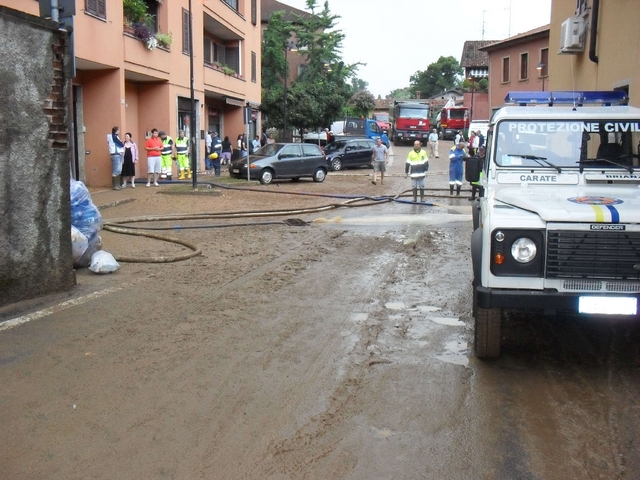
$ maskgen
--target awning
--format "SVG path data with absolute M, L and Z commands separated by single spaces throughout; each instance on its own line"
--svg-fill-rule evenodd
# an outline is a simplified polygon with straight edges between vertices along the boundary
M 233 98 L 229 97 L 225 97 L 225 103 L 231 105 L 237 106 L 240 107 L 245 107 L 247 103 L 243 100 Z

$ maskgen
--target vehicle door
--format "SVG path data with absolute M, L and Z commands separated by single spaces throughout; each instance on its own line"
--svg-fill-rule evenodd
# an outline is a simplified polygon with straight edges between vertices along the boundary
M 360 152 L 361 152 L 359 165 L 363 166 L 371 164 L 373 156 L 373 150 L 376 144 L 370 140 L 362 140 L 358 142 L 361 144 Z
M 304 175 L 312 175 L 320 165 L 326 169 L 326 160 L 325 156 L 317 145 L 307 144 L 302 144 L 303 156 L 303 169 Z
M 352 167 L 358 164 L 358 158 L 360 154 L 360 147 L 355 139 L 347 142 L 345 148 L 342 160 L 343 167 L 348 168 Z
M 284 178 L 301 175 L 304 168 L 303 161 L 304 163 L 304 157 L 302 153 L 301 145 L 294 145 L 290 144 L 283 147 L 278 154 L 277 159 L 273 163 L 274 169 L 277 177 Z

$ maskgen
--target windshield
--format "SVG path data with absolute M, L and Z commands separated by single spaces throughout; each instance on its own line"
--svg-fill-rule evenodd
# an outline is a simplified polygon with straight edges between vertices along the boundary
M 498 124 L 495 135 L 496 143 L 496 163 L 501 166 L 523 167 L 563 168 L 572 167 L 585 169 L 590 168 L 632 168 L 638 166 L 638 155 L 640 147 L 640 119 L 638 120 L 599 120 L 579 121 L 565 120 L 543 121 L 503 121 Z
M 376 113 L 374 116 L 375 121 L 388 122 L 389 118 L 389 115 L 387 114 Z
M 449 110 L 449 118 L 452 119 L 462 119 L 465 117 L 466 111 L 467 110 L 459 109 Z
M 328 152 L 332 152 L 336 151 L 341 150 L 345 147 L 346 143 L 346 141 L 335 141 L 333 142 L 328 144 L 324 147 L 324 151 L 328 153 Z
M 406 118 L 425 119 L 429 119 L 429 109 L 428 106 L 417 108 L 399 107 L 398 118 Z
M 283 147 L 283 145 L 281 144 L 267 144 L 259 149 L 252 153 L 252 156 L 271 156 L 275 155 L 277 151 Z

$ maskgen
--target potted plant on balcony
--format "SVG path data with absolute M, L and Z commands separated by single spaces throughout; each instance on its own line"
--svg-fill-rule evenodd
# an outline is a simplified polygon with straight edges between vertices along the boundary
M 159 45 L 165 48 L 169 48 L 172 43 L 172 36 L 171 32 L 170 32 L 166 34 L 160 33 L 156 33 L 155 36 L 156 40 L 158 41 Z

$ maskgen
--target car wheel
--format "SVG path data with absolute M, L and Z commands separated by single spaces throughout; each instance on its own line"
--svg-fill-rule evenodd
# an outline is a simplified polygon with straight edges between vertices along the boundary
M 318 168 L 315 172 L 313 176 L 314 183 L 315 182 L 322 182 L 325 180 L 326 176 L 326 171 L 322 168 Z
M 476 307 L 475 328 L 475 350 L 477 358 L 486 359 L 498 358 L 500 354 L 501 326 L 502 314 L 502 308 L 492 308 L 488 309 Z
M 334 171 L 338 171 L 342 169 L 342 162 L 340 158 L 334 158 L 331 162 L 331 166 Z
M 273 171 L 269 170 L 270 169 L 266 169 L 261 172 L 259 179 L 261 184 L 266 185 L 270 184 L 273 180 Z

